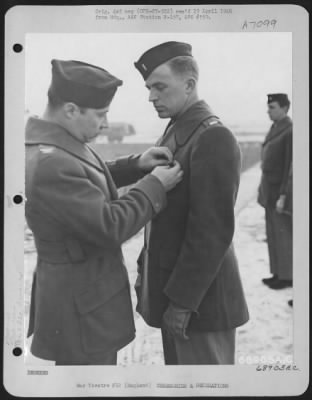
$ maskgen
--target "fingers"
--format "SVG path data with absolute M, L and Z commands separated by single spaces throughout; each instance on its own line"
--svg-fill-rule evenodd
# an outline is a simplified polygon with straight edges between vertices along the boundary
M 182 171 L 181 166 L 178 161 L 174 160 L 173 162 L 173 166 L 168 165 L 168 161 L 167 163 L 166 161 L 164 165 L 158 165 L 155 169 L 159 168 L 164 169 L 169 169 L 174 173 L 178 174 L 182 173 L 183 176 L 183 169 Z
M 189 336 L 187 336 L 185 330 L 183 330 L 182 333 L 182 338 L 185 340 L 189 340 Z
M 188 325 L 190 317 L 189 319 L 189 317 L 185 319 L 183 324 L 182 331 L 182 336 L 184 340 L 188 340 L 189 338 L 190 337 L 186 335 L 186 329 Z
M 169 148 L 165 147 L 155 147 L 154 149 L 153 147 L 154 155 L 155 153 L 158 157 L 159 158 L 165 158 L 166 161 L 172 162 L 173 158 L 173 156 Z
M 275 206 L 277 212 L 280 213 L 282 213 L 283 209 L 283 207 L 281 203 L 282 202 L 277 201 L 276 206 L 276 208 Z
M 163 328 L 173 336 L 184 340 L 189 340 L 189 336 L 186 335 L 186 326 L 181 325 L 181 323 L 176 322 L 178 321 L 167 320 L 166 316 L 164 314 L 163 323 Z
M 182 338 L 183 336 L 181 329 L 177 325 L 172 323 L 172 320 L 169 324 L 165 319 L 163 322 L 163 328 L 173 336 L 175 337 Z
M 158 160 L 157 161 L 157 166 L 162 166 L 169 167 L 172 165 L 170 165 L 171 163 L 167 161 L 169 160 L 165 159 L 160 159 Z
M 175 337 L 180 339 L 187 340 L 189 339 L 189 336 L 186 335 L 185 329 L 180 326 L 173 326 L 175 327 L 171 328 L 170 333 Z
M 180 170 L 181 170 L 181 166 L 179 162 L 175 160 L 173 160 L 173 166 L 171 167 L 173 171 L 175 168 L 177 172 Z
M 175 184 L 177 184 L 181 182 L 183 178 L 183 172 L 179 173 L 176 177 Z
M 169 170 L 170 168 L 167 164 L 165 165 L 159 165 L 156 167 L 155 167 L 153 171 L 165 170 Z
M 174 160 L 168 164 L 168 161 L 164 160 L 162 161 L 158 161 L 157 166 L 155 168 L 161 167 L 162 168 L 169 168 L 174 172 L 178 173 L 180 169 L 182 172 L 181 167 L 181 166 L 178 161 Z

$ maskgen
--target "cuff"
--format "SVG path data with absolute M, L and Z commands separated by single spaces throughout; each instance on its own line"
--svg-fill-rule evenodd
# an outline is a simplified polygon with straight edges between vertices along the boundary
M 124 167 L 128 165 L 129 163 L 129 156 L 125 156 L 121 157 L 116 158 L 118 159 L 106 161 L 106 163 L 107 165 L 115 167 L 117 164 L 120 167 Z
M 179 284 L 179 282 L 172 273 L 171 275 L 164 289 L 163 288 L 163 293 L 167 296 L 171 304 L 176 304 L 180 307 L 191 311 L 198 314 L 198 309 L 201 302 L 202 298 L 198 297 L 196 292 L 195 294 L 192 290 L 187 291 L 184 285 Z
M 126 157 L 128 158 L 127 163 L 128 161 L 128 167 L 135 171 L 139 179 L 143 178 L 147 173 L 147 172 L 140 169 L 138 161 L 141 156 L 141 154 L 136 154 Z
M 179 305 L 178 304 L 171 301 L 169 304 L 170 304 L 170 305 L 173 309 L 174 310 L 179 313 L 179 312 L 183 313 L 187 313 L 187 312 L 191 313 L 192 311 L 191 309 L 183 307 Z
M 141 156 L 141 154 L 136 154 L 128 156 L 128 164 L 139 169 L 138 165 L 138 161 Z
M 133 154 L 135 155 L 130 155 L 119 157 L 114 161 L 112 162 L 121 167 L 128 167 L 137 168 L 139 171 L 138 163 L 138 159 L 139 159 L 141 155 L 139 154 Z
M 164 187 L 158 178 L 150 174 L 148 174 L 136 184 L 133 190 L 138 190 L 142 191 L 152 204 L 153 209 L 156 214 L 165 208 L 167 204 L 167 196 Z

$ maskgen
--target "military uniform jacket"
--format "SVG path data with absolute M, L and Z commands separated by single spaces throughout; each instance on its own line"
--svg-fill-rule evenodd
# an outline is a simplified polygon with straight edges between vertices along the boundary
M 158 214 L 147 227 L 145 245 L 138 260 L 138 278 L 136 284 L 138 299 L 137 310 L 149 325 L 161 328 L 162 316 L 170 301 L 193 311 L 189 326 L 189 330 L 216 331 L 230 329 L 245 323 L 248 319 L 248 312 L 232 241 L 234 230 L 234 206 L 239 185 L 241 156 L 239 146 L 232 133 L 217 120 L 204 101 L 199 101 L 192 106 L 170 126 L 170 130 L 159 144 L 163 146 L 168 146 L 174 154 L 174 158 L 180 163 L 184 172 L 183 180 L 168 194 L 168 204 L 165 210 Z
M 262 161 L 262 173 L 261 182 L 259 188 L 259 193 L 258 200 L 261 205 L 265 207 L 271 207 L 275 208 L 276 202 L 281 194 L 287 194 L 288 181 L 291 174 L 292 152 L 292 121 L 287 115 L 285 118 L 273 124 L 263 143 L 261 155 Z
M 283 213 L 288 215 L 292 217 L 293 211 L 293 170 L 292 163 L 291 163 L 288 176 L 286 185 L 285 190 L 285 204 L 283 209 Z
M 54 360 L 61 354 L 67 354 L 73 364 L 84 364 L 90 355 L 100 357 L 127 345 L 134 337 L 135 332 L 128 277 L 123 261 L 121 244 L 137 232 L 166 205 L 166 196 L 163 186 L 155 176 L 148 175 L 138 182 L 128 193 L 119 199 L 113 177 L 118 185 L 131 183 L 141 175 L 133 158 L 124 158 L 107 165 L 87 146 L 78 141 L 65 130 L 56 124 L 35 118 L 29 118 L 26 129 L 26 216 L 28 224 L 34 235 L 38 258 L 32 289 L 30 320 L 28 335 L 34 334 L 31 349 L 33 354 L 40 358 Z

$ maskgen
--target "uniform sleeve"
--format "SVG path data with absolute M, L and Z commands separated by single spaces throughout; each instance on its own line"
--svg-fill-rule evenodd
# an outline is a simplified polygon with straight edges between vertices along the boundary
M 190 191 L 190 208 L 184 241 L 176 264 L 164 290 L 171 301 L 191 310 L 196 311 L 206 293 L 217 274 L 223 259 L 232 241 L 234 230 L 234 208 L 239 182 L 241 159 L 239 146 L 231 133 L 227 128 L 220 126 L 212 129 L 208 132 L 203 132 L 198 141 L 192 153 L 191 160 Z
M 44 155 L 39 162 L 39 166 L 35 175 L 33 184 L 34 192 L 31 208 L 37 208 L 48 217 L 62 225 L 66 231 L 78 238 L 96 245 L 107 247 L 119 246 L 140 230 L 151 218 L 166 206 L 166 195 L 163 185 L 155 176 L 149 174 L 124 196 L 117 200 L 110 201 L 101 190 L 88 179 L 84 169 L 78 161 L 62 157 L 58 158 L 50 155 Z
M 289 178 L 292 161 L 292 128 L 288 131 L 285 136 L 285 153 L 284 166 L 282 180 L 280 188 L 280 195 L 282 194 L 286 194 L 288 181 Z
M 285 202 L 283 212 L 287 214 L 292 216 L 293 210 L 293 191 L 292 186 L 293 182 L 293 178 L 292 163 L 291 163 L 289 171 L 289 173 L 286 186 L 285 189 Z
M 106 164 L 109 169 L 115 183 L 118 188 L 121 187 L 130 185 L 137 182 L 140 179 L 144 177 L 146 173 L 141 171 L 138 166 L 138 159 L 140 156 L 140 154 L 136 155 L 132 155 L 124 157 L 121 157 L 113 161 L 106 162 Z

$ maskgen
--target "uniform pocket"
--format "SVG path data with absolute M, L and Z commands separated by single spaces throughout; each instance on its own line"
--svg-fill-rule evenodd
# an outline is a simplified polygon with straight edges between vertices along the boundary
M 75 301 L 80 317 L 81 337 L 83 348 L 87 353 L 102 352 L 109 352 L 123 347 L 133 339 L 135 330 L 131 300 L 128 279 L 126 275 L 121 274 L 109 276 L 95 283 L 82 293 L 76 296 Z
M 113 297 L 119 293 L 128 283 L 128 280 L 126 274 L 115 274 L 111 273 L 106 275 L 104 280 L 103 278 L 96 282 L 90 285 L 82 292 L 76 295 L 75 300 L 76 305 L 80 314 L 85 314 L 95 309 L 109 301 Z

